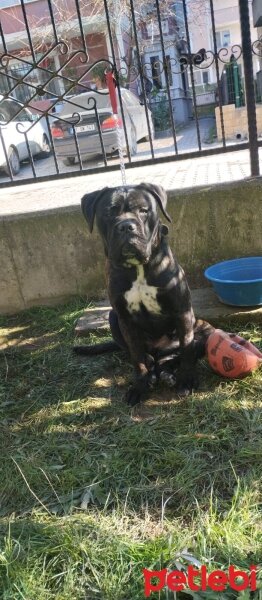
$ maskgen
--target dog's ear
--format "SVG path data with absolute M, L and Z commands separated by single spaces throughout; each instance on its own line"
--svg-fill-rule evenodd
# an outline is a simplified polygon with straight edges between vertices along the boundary
M 172 222 L 171 218 L 167 212 L 166 210 L 167 200 L 167 196 L 166 192 L 162 186 L 155 185 L 155 184 L 142 183 L 137 186 L 145 190 L 153 195 L 157 202 L 162 212 L 166 218 L 169 222 Z
M 81 208 L 89 227 L 90 233 L 92 233 L 93 229 L 97 205 L 99 201 L 104 195 L 108 190 L 107 186 L 101 190 L 95 191 L 84 195 L 81 200 Z

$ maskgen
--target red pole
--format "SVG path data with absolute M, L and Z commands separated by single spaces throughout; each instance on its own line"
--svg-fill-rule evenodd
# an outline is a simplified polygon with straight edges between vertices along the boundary
M 108 71 L 110 72 L 106 72 L 105 76 L 107 85 L 109 92 L 111 104 L 112 106 L 113 114 L 118 114 L 117 105 L 116 82 L 114 75 L 112 71 Z

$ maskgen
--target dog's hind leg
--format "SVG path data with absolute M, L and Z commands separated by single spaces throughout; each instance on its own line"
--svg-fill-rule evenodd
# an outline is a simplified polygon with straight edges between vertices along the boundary
M 113 339 L 118 345 L 119 347 L 120 348 L 124 350 L 128 350 L 128 348 L 120 329 L 118 319 L 117 313 L 113 310 L 111 310 L 109 314 L 109 323 Z

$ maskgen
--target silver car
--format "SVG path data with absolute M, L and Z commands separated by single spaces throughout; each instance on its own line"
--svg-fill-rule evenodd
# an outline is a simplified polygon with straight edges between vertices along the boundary
M 56 155 L 61 158 L 65 164 L 72 165 L 78 157 L 78 151 L 82 161 L 98 155 L 113 155 L 118 149 L 117 128 L 122 150 L 126 151 L 126 142 L 120 108 L 118 104 L 118 118 L 113 115 L 109 94 L 107 89 L 98 93 L 94 91 L 86 92 L 70 98 L 64 105 L 57 120 L 53 121 L 51 129 Z M 129 149 L 131 156 L 137 153 L 137 142 L 143 139 L 149 140 L 149 128 L 152 138 L 154 137 L 154 129 L 151 112 L 147 110 L 149 123 L 148 127 L 145 108 L 134 94 L 125 88 L 121 89 L 121 95 Z
M 9 175 L 9 169 L 7 161 L 8 156 L 10 169 L 13 175 L 18 175 L 21 161 L 29 158 L 29 154 L 25 134 L 27 134 L 28 143 L 32 156 L 37 155 L 44 157 L 48 157 L 51 152 L 51 147 L 48 132 L 44 127 L 38 117 L 16 100 L 11 98 L 6 99 L 0 95 L 0 167 Z

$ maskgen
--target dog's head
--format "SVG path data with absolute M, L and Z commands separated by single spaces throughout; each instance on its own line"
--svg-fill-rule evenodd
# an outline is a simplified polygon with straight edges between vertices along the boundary
M 83 213 L 88 223 L 90 231 L 92 233 L 95 217 L 99 232 L 103 240 L 106 255 L 115 264 L 129 266 L 136 264 L 144 264 L 148 262 L 154 249 L 159 245 L 162 236 L 168 233 L 167 225 L 162 225 L 158 216 L 157 207 L 159 207 L 166 219 L 171 222 L 170 217 L 166 211 L 167 197 L 166 193 L 162 187 L 151 184 L 141 183 L 141 185 L 110 188 L 105 188 L 101 190 L 86 194 L 82 199 L 81 204 Z

